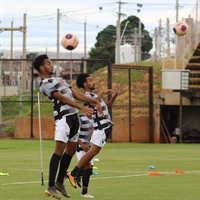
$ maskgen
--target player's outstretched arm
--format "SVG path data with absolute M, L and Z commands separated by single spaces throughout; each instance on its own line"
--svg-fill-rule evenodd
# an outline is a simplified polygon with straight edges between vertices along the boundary
M 100 99 L 104 96 L 102 95 L 108 94 L 112 94 L 114 91 L 111 89 L 106 89 L 108 90 L 102 91 L 100 92 L 97 97 L 97 98 L 95 99 L 100 101 Z
M 75 99 L 79 100 L 83 102 L 89 103 L 91 106 L 96 107 L 97 111 L 99 112 L 101 116 L 104 116 L 101 106 L 99 101 L 92 98 L 90 98 L 82 94 L 77 92 L 76 90 L 72 89 L 71 88 L 74 98 L 77 98 Z
M 59 91 L 55 91 L 53 94 L 53 98 L 54 98 L 62 102 L 63 103 L 76 108 L 82 110 L 83 113 L 90 118 L 91 116 L 94 112 L 95 111 L 91 108 L 87 108 L 80 104 L 62 95 Z

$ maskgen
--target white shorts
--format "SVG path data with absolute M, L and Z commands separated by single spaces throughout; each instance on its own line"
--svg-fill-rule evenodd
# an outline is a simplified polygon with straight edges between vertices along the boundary
M 94 144 L 99 147 L 103 147 L 106 143 L 106 136 L 105 131 L 104 129 L 100 130 L 96 129 L 98 130 L 94 130 L 92 134 L 91 141 L 92 144 Z
M 77 160 L 79 163 L 79 160 L 87 153 L 83 150 L 82 150 L 78 152 L 76 150 L 76 154 Z M 93 159 L 89 162 L 92 166 L 94 164 Z
M 66 119 L 64 116 L 63 118 L 55 122 L 55 127 L 56 125 L 55 132 L 55 137 L 54 135 L 55 141 L 61 141 L 65 143 L 67 143 L 69 141 L 73 142 L 77 142 L 78 141 L 78 137 L 79 135 L 77 131 L 77 134 L 73 136 L 73 137 L 69 139 L 70 129 L 67 123 L 66 124 Z

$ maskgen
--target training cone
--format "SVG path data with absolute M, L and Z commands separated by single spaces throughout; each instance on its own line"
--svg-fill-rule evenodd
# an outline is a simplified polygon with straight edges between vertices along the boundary
M 162 173 L 154 171 L 152 171 L 147 173 L 150 175 L 162 175 Z
M 182 170 L 175 170 L 174 173 L 179 174 L 186 174 L 188 173 Z

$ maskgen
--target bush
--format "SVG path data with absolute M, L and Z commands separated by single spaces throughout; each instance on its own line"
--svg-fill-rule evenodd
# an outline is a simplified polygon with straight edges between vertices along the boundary
M 4 128 L 3 131 L 4 132 L 9 134 L 14 135 L 14 130 L 15 126 L 14 122 L 12 123 L 11 123 Z

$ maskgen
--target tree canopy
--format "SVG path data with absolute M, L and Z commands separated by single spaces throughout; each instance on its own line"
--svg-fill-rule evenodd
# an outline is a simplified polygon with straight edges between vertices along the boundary
M 92 58 L 105 58 L 103 59 L 109 58 L 113 64 L 115 61 L 115 52 L 116 32 L 116 26 L 110 25 L 108 25 L 108 26 L 98 33 L 97 37 L 96 38 L 96 42 L 89 52 L 89 57 Z M 139 18 L 135 16 L 129 16 L 129 17 L 121 22 L 121 34 L 128 20 L 129 22 L 125 30 L 124 35 L 126 39 L 126 41 L 132 45 L 134 45 L 134 39 L 133 41 L 134 35 L 134 28 L 138 28 L 139 26 Z M 144 29 L 145 27 L 143 23 L 141 23 L 142 36 L 143 36 L 141 44 L 142 60 L 146 59 L 150 57 L 149 52 L 152 48 L 153 46 L 152 42 L 152 38 L 149 36 L 149 32 Z M 107 65 L 107 61 L 96 62 L 92 61 L 87 63 L 88 73 L 92 73 L 94 71 Z

